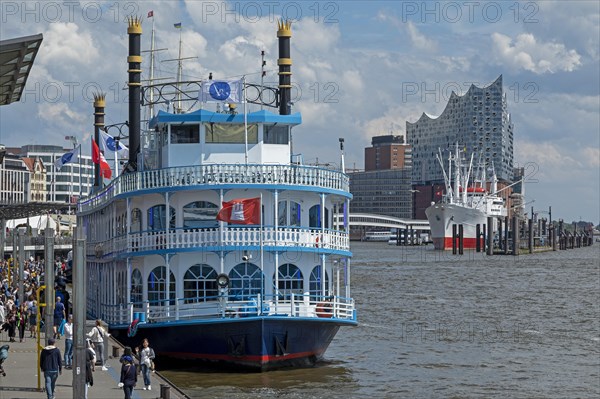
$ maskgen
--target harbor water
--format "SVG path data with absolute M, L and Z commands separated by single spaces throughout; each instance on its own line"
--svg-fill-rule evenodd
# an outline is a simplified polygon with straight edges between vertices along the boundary
M 325 361 L 315 368 L 260 373 L 210 373 L 193 370 L 164 371 L 164 375 L 193 398 L 345 398 L 598 398 L 600 392 L 600 245 L 577 249 L 517 256 L 487 256 L 472 252 L 459 256 L 425 247 L 396 247 L 381 243 L 357 243 L 352 243 L 352 294 L 357 302 L 359 326 L 341 329 L 326 353 Z

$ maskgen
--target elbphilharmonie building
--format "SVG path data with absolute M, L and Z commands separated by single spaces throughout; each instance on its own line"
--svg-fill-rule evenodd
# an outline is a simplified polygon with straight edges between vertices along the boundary
M 503 90 L 502 74 L 494 82 L 484 87 L 471 86 L 465 94 L 460 96 L 453 92 L 442 114 L 436 118 L 423 113 L 415 123 L 407 122 L 406 127 L 408 142 L 412 148 L 412 185 L 443 183 L 444 179 L 442 169 L 436 157 L 439 148 L 444 150 L 458 143 L 461 148 L 466 148 L 467 155 L 474 153 L 476 163 L 480 158 L 489 165 L 493 164 L 499 181 L 509 182 L 513 180 L 513 124 L 508 110 L 506 95 Z

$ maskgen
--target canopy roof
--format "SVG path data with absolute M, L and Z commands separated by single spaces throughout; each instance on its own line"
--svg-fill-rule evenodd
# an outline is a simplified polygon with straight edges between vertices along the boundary
M 5 40 L 0 41 L 0 106 L 19 101 L 23 92 L 28 76 L 43 39 L 42 33 L 35 35 Z

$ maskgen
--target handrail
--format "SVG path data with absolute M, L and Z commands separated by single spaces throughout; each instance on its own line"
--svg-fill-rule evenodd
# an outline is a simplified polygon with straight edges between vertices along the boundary
M 78 213 L 86 213 L 106 204 L 117 196 L 125 195 L 144 190 L 167 190 L 177 187 L 183 187 L 205 185 L 214 188 L 226 185 L 262 185 L 267 184 L 296 186 L 306 186 L 345 192 L 349 192 L 349 177 L 344 172 L 311 166 L 299 165 L 225 164 L 210 164 L 204 165 L 165 168 L 124 174 L 111 182 L 107 187 L 91 196 L 84 199 L 78 203 Z

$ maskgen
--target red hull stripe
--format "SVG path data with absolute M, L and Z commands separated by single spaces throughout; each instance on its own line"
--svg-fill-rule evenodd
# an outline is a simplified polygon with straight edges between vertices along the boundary
M 465 237 L 464 239 L 463 237 L 463 248 L 466 249 L 476 249 L 477 241 L 477 239 L 473 237 L 474 238 L 469 238 Z M 444 248 L 442 249 L 452 249 L 452 237 L 445 237 L 444 240 Z M 485 243 L 483 238 L 480 238 L 481 249 L 485 249 Z M 456 239 L 456 248 L 460 247 L 459 246 L 459 241 L 460 240 Z
M 173 358 L 194 359 L 217 360 L 241 362 L 248 362 L 264 364 L 292 359 L 304 358 L 314 356 L 318 356 L 323 353 L 321 352 L 306 352 L 292 353 L 285 355 L 281 355 L 277 356 L 273 355 L 257 355 L 235 356 L 224 354 L 195 354 L 187 352 L 162 352 L 166 355 Z

